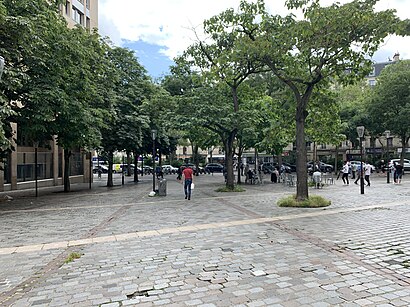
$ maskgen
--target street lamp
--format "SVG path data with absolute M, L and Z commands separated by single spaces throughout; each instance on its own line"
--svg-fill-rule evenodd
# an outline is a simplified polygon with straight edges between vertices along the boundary
M 390 183 L 390 175 L 389 158 L 389 144 L 390 132 L 391 131 L 387 130 L 384 132 L 386 136 L 387 146 L 386 145 L 387 149 L 387 160 L 386 164 L 387 168 L 387 183 Z
M 1 81 L 1 77 L 4 70 L 4 66 L 5 62 L 3 57 L 1 55 L 0 58 L 0 79 Z
M 357 133 L 359 137 L 360 141 L 360 160 L 361 164 L 360 177 L 360 188 L 361 194 L 364 194 L 364 187 L 363 168 L 363 147 L 362 140 L 364 135 L 365 127 L 363 126 L 358 126 L 357 129 Z
M 158 131 L 153 129 L 151 132 L 152 132 L 152 142 L 153 140 L 152 147 L 152 154 L 153 172 L 153 190 L 155 193 L 155 151 L 155 141 L 157 132 Z
M 39 142 L 34 140 L 33 145 L 35 149 L 35 196 L 38 197 L 38 164 L 38 150 Z

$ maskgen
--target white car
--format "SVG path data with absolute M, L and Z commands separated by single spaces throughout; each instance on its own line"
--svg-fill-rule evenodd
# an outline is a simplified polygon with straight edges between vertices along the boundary
M 360 167 L 361 163 L 361 161 L 349 161 L 351 166 L 355 165 L 356 167 L 357 170 Z M 376 167 L 370 164 L 369 164 L 371 168 L 372 173 L 373 172 L 376 171 Z M 366 163 L 364 161 L 363 163 L 364 167 Z
M 164 173 L 165 174 L 174 174 L 178 172 L 178 168 L 174 167 L 171 165 L 162 165 L 162 170 Z
M 404 171 L 410 171 L 410 160 L 406 159 L 404 159 L 403 162 L 403 167 Z M 394 162 L 399 163 L 401 159 L 392 159 L 389 163 L 389 167 L 392 168 L 394 163 Z

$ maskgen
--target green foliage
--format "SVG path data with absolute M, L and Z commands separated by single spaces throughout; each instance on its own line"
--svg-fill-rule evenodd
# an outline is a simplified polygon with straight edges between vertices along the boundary
M 235 184 L 233 188 L 227 186 L 223 187 L 217 189 L 216 192 L 243 192 L 246 190 L 241 187 L 236 185 Z
M 358 138 L 356 128 L 358 126 L 364 125 L 368 131 L 373 131 L 371 121 L 367 109 L 368 109 L 367 105 L 369 100 L 371 88 L 363 81 L 357 83 L 337 88 L 335 89 L 336 99 L 340 109 L 341 129 L 342 133 L 346 136 L 346 139 L 350 140 L 355 146 L 359 145 L 357 138 Z
M 310 195 L 309 199 L 306 199 L 302 201 L 298 201 L 296 197 L 296 195 L 290 195 L 292 196 L 285 197 L 278 200 L 277 205 L 280 207 L 290 207 L 311 208 L 315 208 L 326 207 L 330 205 L 332 203 L 328 200 L 327 200 L 320 196 L 314 195 Z
M 72 252 L 72 254 L 71 252 L 67 258 L 66 257 L 65 263 L 69 263 L 75 261 L 73 260 L 78 259 L 83 255 L 80 253 L 76 252 Z
M 409 123 L 410 113 L 410 90 L 409 86 L 410 80 L 410 60 L 405 60 L 388 66 L 384 68 L 378 79 L 369 103 L 369 111 L 370 115 L 378 124 L 380 131 L 390 130 L 392 135 L 396 135 L 400 137 L 403 147 L 405 147 L 409 140 L 410 136 L 410 127 Z

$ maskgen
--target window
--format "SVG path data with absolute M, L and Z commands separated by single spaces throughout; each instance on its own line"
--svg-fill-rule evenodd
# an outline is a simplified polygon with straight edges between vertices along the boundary
M 72 10 L 73 12 L 72 19 L 76 22 L 82 25 L 83 25 L 84 15 L 78 10 L 73 6 Z
M 375 87 L 376 81 L 376 80 L 369 80 L 369 86 L 373 87 L 374 85 Z
M 372 70 L 369 75 L 370 76 L 375 76 L 375 68 L 373 65 Z
M 89 9 L 90 9 L 90 0 L 86 0 L 86 8 Z
M 86 17 L 86 27 L 89 31 L 91 27 L 90 21 L 90 18 Z
M 65 6 L 65 13 L 68 17 L 70 14 L 70 2 L 68 1 L 66 1 Z

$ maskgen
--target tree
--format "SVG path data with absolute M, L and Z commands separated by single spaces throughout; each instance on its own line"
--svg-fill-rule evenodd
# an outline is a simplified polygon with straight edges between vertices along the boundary
M 142 146 L 143 136 L 142 130 L 148 125 L 148 118 L 142 114 L 140 109 L 143 102 L 151 93 L 150 81 L 145 70 L 140 64 L 132 51 L 124 48 L 113 47 L 108 50 L 108 57 L 112 67 L 112 84 L 106 85 L 112 89 L 112 95 L 106 98 L 110 100 L 109 105 L 111 105 L 110 113 L 105 120 L 106 125 L 102 130 L 101 143 L 101 147 L 108 157 L 109 169 L 112 169 L 114 151 L 124 150 L 128 153 L 135 152 Z M 107 186 L 112 187 L 113 183 L 112 171 L 108 173 Z
M 0 89 L 1 93 L 0 98 L 0 159 L 7 151 L 12 150 L 10 140 L 12 136 L 10 122 L 15 120 L 20 108 L 18 107 L 16 102 L 21 101 L 22 97 L 27 94 L 27 90 L 25 86 L 32 81 L 32 76 L 31 64 L 36 63 L 44 68 L 44 61 L 49 55 L 44 56 L 43 50 L 47 43 L 47 36 L 52 33 L 57 36 L 59 26 L 65 26 L 63 19 L 58 13 L 58 5 L 62 1 L 55 1 L 52 3 L 44 0 L 36 1 L 23 0 L 19 1 L 0 1 L 0 54 L 5 58 L 6 64 L 6 70 L 0 83 Z M 16 112 L 11 109 L 17 107 Z
M 369 113 L 379 125 L 382 131 L 386 130 L 390 130 L 392 135 L 397 135 L 400 139 L 402 147 L 401 158 L 403 164 L 403 161 L 410 136 L 410 127 L 409 123 L 410 113 L 410 60 L 404 60 L 392 65 L 387 66 L 381 73 L 377 80 L 374 90 L 371 96 L 369 107 Z
M 343 83 L 349 83 L 363 77 L 368 74 L 370 66 L 369 56 L 371 57 L 385 37 L 390 33 L 394 33 L 395 28 L 399 21 L 396 17 L 393 10 L 375 12 L 374 7 L 376 0 L 353 1 L 343 5 L 335 3 L 327 7 L 321 7 L 318 0 L 288 0 L 287 5 L 288 9 L 302 10 L 303 18 L 299 20 L 293 15 L 282 17 L 278 15 L 272 16 L 266 12 L 263 1 L 252 3 L 241 1 L 240 8 L 240 13 L 234 15 L 230 9 L 212 20 L 219 30 L 235 28 L 241 33 L 246 33 L 251 41 L 247 48 L 241 48 L 247 52 L 241 56 L 245 58 L 254 55 L 267 65 L 272 72 L 292 90 L 296 104 L 295 115 L 296 129 L 297 177 L 297 200 L 302 201 L 308 198 L 308 193 L 306 165 L 305 126 L 309 103 L 316 87 L 326 88 L 329 82 L 336 79 Z
M 220 125 L 214 126 L 215 122 L 210 125 L 204 126 L 216 133 L 218 133 L 224 146 L 225 154 L 227 181 L 226 179 L 226 185 L 228 189 L 234 189 L 233 159 L 234 151 L 234 144 L 241 121 L 239 118 L 240 107 L 241 103 L 238 95 L 238 91 L 242 83 L 251 75 L 263 71 L 261 63 L 255 60 L 252 54 L 248 54 L 249 46 L 242 41 L 250 41 L 245 34 L 237 31 L 234 27 L 228 29 L 218 23 L 219 17 L 215 16 L 208 20 L 204 21 L 204 32 L 209 36 L 208 41 L 199 41 L 188 48 L 183 56 L 187 59 L 192 59 L 192 65 L 201 69 L 205 82 L 212 82 L 221 83 L 229 88 L 231 100 L 231 109 L 228 116 L 230 123 L 224 126 Z

